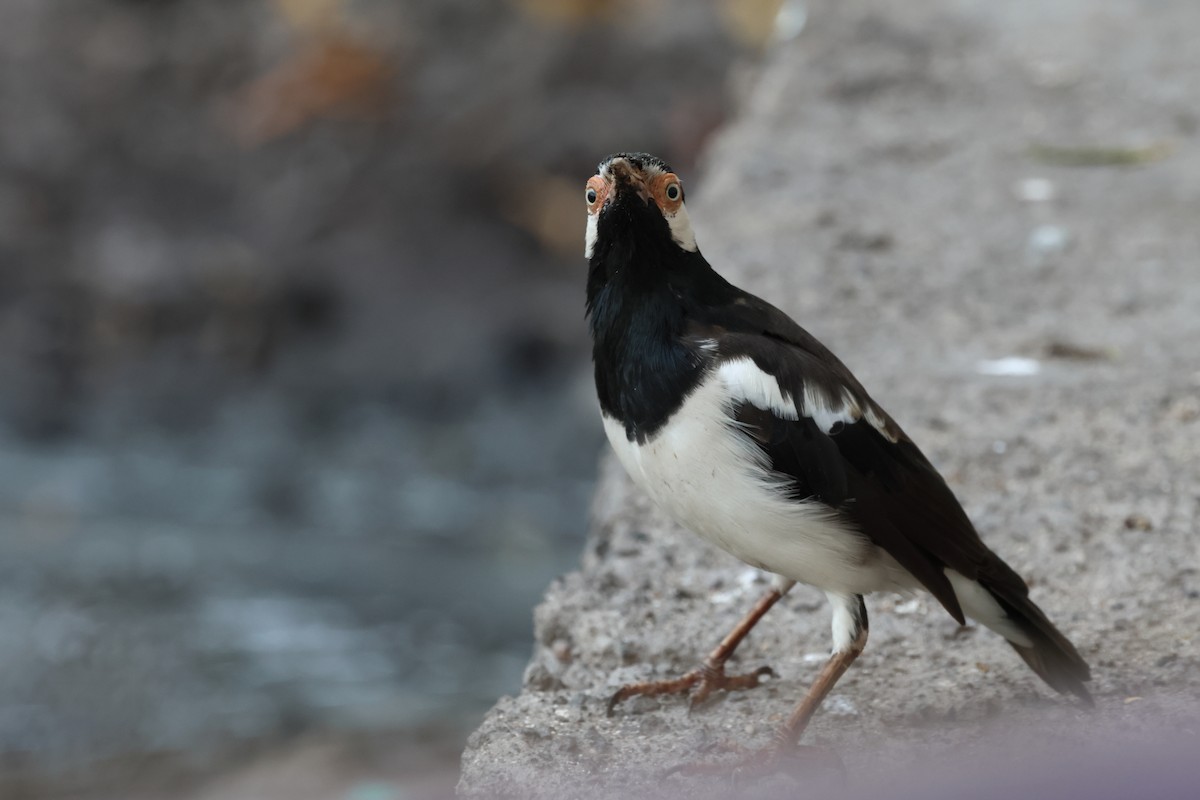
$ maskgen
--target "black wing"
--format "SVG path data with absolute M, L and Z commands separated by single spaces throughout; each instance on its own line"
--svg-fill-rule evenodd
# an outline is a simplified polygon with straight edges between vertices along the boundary
M 787 476 L 797 497 L 810 497 L 832 506 L 853 522 L 854 526 L 916 577 L 960 623 L 966 622 L 961 607 L 944 570 L 949 567 L 974 580 L 981 567 L 995 556 L 983 543 L 947 484 L 919 450 L 877 406 L 873 408 L 879 427 L 864 416 L 835 423 L 825 432 L 811 416 L 791 420 L 744 402 L 735 409 L 736 418 L 767 455 L 773 471 Z M 803 398 L 809 381 L 827 392 L 846 387 L 830 369 L 809 354 L 794 351 L 791 346 L 741 334 L 727 334 L 720 339 L 721 358 L 752 357 L 760 369 L 779 378 L 781 389 L 793 399 Z M 869 407 L 870 398 L 855 392 L 860 409 Z
M 778 381 L 781 390 L 800 407 L 807 388 L 826 398 L 850 398 L 858 414 L 846 414 L 846 421 L 822 427 L 810 416 L 791 421 L 745 402 L 733 412 L 769 458 L 773 469 L 791 480 L 797 496 L 816 498 L 845 514 L 872 542 L 889 553 L 933 594 L 958 622 L 965 622 L 962 607 L 945 573 L 947 567 L 983 586 L 1030 639 L 1033 646 L 1010 642 L 1031 668 L 1057 691 L 1069 691 L 1090 702 L 1084 683 L 1090 677 L 1087 663 L 1030 599 L 1025 581 L 983 543 L 950 488 L 924 455 L 887 414 L 873 402 L 853 374 L 827 348 L 779 309 L 725 281 L 704 263 L 675 278 L 684 289 L 677 293 L 689 324 L 685 335 L 699 342 L 716 341 L 719 359 L 748 357 Z
M 743 295 L 728 307 L 707 310 L 708 319 L 694 323 L 690 336 L 716 340 L 720 359 L 751 358 L 760 369 L 776 378 L 782 392 L 800 408 L 807 394 L 852 400 L 855 412 L 824 430 L 810 415 L 790 420 L 747 402 L 734 409 L 735 416 L 767 455 L 773 470 L 788 477 L 797 496 L 814 498 L 838 510 L 925 586 L 960 624 L 966 623 L 962 607 L 944 571 L 949 568 L 981 584 L 1031 639 L 1032 647 L 1010 642 L 1031 668 L 1057 691 L 1073 693 L 1090 703 L 1090 696 L 1082 683 L 1090 679 L 1087 663 L 1030 599 L 1024 580 L 984 544 L 949 486 L 911 439 L 869 396 L 851 372 L 824 346 L 783 313 L 753 296 Z
M 983 543 L 945 481 L 893 420 L 871 400 L 858 380 L 831 351 L 779 309 L 722 281 L 715 294 L 687 310 L 692 323 L 687 332 L 690 339 L 716 341 L 720 360 L 750 357 L 762 371 L 775 377 L 781 389 L 799 406 L 807 391 L 827 398 L 851 397 L 861 413 L 857 422 L 849 418 L 824 432 L 810 416 L 791 421 L 746 403 L 736 409 L 737 418 L 768 456 L 774 470 L 789 477 L 798 496 L 813 497 L 843 512 L 876 545 L 883 548 L 919 580 L 960 623 L 965 622 L 961 606 L 944 571 L 947 566 L 973 579 L 982 565 L 995 557 Z M 1021 578 L 1008 570 L 1023 590 Z

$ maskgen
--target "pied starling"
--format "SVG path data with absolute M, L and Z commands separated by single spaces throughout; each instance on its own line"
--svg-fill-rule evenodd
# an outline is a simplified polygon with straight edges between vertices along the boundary
M 586 184 L 587 312 L 592 339 L 595 380 L 606 436 L 632 480 L 680 523 L 743 561 L 777 576 L 772 588 L 699 667 L 677 679 L 626 685 L 610 700 L 609 709 L 632 695 L 692 692 L 693 704 L 715 690 L 755 687 L 766 670 L 739 676 L 725 675 L 724 663 L 751 628 L 797 581 L 823 590 L 832 606 L 832 656 L 780 732 L 780 745 L 796 745 L 815 710 L 866 644 L 868 627 L 864 595 L 878 591 L 928 590 L 960 625 L 968 616 L 1001 635 L 1048 685 L 1090 703 L 1088 664 L 1031 599 L 1023 579 L 983 543 L 948 485 L 918 448 L 835 355 L 783 312 L 734 286 L 717 274 L 699 251 L 688 216 L 681 181 L 662 160 L 644 153 L 623 153 L 606 158 Z

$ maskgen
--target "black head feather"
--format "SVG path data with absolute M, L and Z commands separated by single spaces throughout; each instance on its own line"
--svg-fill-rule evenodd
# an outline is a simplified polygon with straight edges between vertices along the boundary
M 638 152 L 624 152 L 612 154 L 606 157 L 598 164 L 598 172 L 601 171 L 615 159 L 624 158 L 636 168 L 643 171 L 653 167 L 664 172 L 670 172 L 674 171 L 665 161 L 651 154 Z

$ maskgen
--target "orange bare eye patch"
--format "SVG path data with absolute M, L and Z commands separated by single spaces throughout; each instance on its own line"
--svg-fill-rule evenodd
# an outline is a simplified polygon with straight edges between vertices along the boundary
M 587 203 L 589 213 L 596 213 L 603 205 L 611 188 L 610 184 L 597 174 L 589 179 L 585 187 L 585 200 Z
M 662 210 L 669 213 L 675 213 L 683 204 L 683 189 L 677 176 L 673 173 L 664 173 L 652 179 L 649 185 L 651 195 Z

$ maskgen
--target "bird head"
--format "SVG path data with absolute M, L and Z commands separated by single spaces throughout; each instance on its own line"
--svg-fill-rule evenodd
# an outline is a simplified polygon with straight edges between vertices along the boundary
M 615 247 L 624 258 L 651 259 L 696 252 L 697 247 L 684 202 L 684 190 L 679 178 L 662 159 L 644 153 L 622 153 L 607 157 L 599 164 L 597 173 L 588 180 L 585 189 L 587 216 L 585 256 L 591 260 L 609 255 Z

